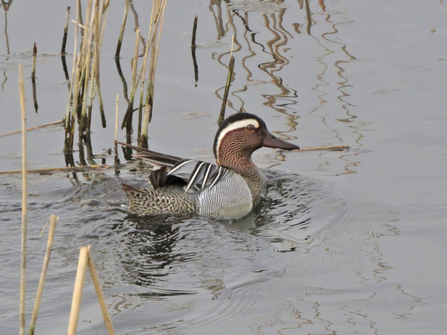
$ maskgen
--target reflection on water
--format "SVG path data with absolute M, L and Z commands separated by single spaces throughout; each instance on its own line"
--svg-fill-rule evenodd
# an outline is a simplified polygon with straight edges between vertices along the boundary
M 234 52 L 236 63 L 231 91 L 233 99 L 229 98 L 228 105 L 236 111 L 247 111 L 247 103 L 245 96 L 250 97 L 262 87 L 263 91 L 259 93 L 265 100 L 263 104 L 276 112 L 284 115 L 284 124 L 288 129 L 275 132 L 281 137 L 288 140 L 296 139 L 296 131 L 300 129 L 299 121 L 306 114 L 319 119 L 337 141 L 331 145 L 345 144 L 354 142 L 361 148 L 362 129 L 366 128 L 367 122 L 358 119 L 352 111 L 355 105 L 347 99 L 351 96 L 347 91 L 351 88 L 343 66 L 357 59 L 347 51 L 347 46 L 338 35 L 337 25 L 342 24 L 332 20 L 332 16 L 324 1 L 320 0 L 317 4 L 302 0 L 295 4 L 286 4 L 281 1 L 226 4 L 226 11 L 221 10 L 222 2 L 210 1 L 210 9 L 219 8 L 216 22 L 224 21 L 223 26 L 227 27 L 236 37 L 236 44 Z M 311 105 L 305 100 L 313 100 L 313 96 L 301 98 L 299 89 L 294 88 L 297 79 L 289 74 L 295 72 L 298 76 L 302 76 L 298 68 L 300 51 L 296 49 L 297 43 L 308 50 L 318 50 L 322 56 L 315 57 L 320 69 L 315 75 L 317 82 L 308 86 L 310 90 L 314 91 L 318 102 Z M 355 167 L 360 163 L 353 158 L 355 154 L 347 153 L 340 156 L 344 166 L 342 173 L 355 173 Z M 227 61 L 222 58 L 230 53 L 226 50 L 216 56 L 217 62 L 227 69 Z M 262 29 L 254 33 L 250 27 L 252 21 L 262 22 Z M 296 23 L 296 12 L 303 13 L 308 23 Z M 219 27 L 223 25 L 216 25 L 219 38 L 226 36 Z M 309 37 L 302 36 L 300 29 L 305 25 Z M 259 63 L 253 62 L 252 59 L 267 58 L 271 59 Z M 323 158 L 318 170 L 322 171 L 327 163 Z M 223 86 L 216 91 L 217 98 L 223 99 L 219 92 L 224 88 Z M 246 73 L 244 81 L 240 76 L 241 68 Z M 291 58 L 294 59 L 294 69 L 290 68 Z M 222 12 L 226 13 L 226 22 L 221 18 Z M 301 121 L 304 125 L 310 121 L 305 119 Z M 273 94 L 272 85 L 278 92 Z M 258 80 L 259 76 L 267 79 Z M 241 31 L 243 39 L 239 38 Z M 213 16 L 217 14 L 212 10 Z

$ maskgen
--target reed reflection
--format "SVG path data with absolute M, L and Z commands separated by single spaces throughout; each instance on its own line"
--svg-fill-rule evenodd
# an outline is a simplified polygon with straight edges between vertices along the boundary
M 3 8 L 5 17 L 5 21 L 4 30 L 6 46 L 7 53 L 9 56 L 10 52 L 10 49 L 8 31 L 8 19 L 7 15 L 10 8 L 13 2 L 13 0 L 11 0 L 7 2 L 5 0 L 1 0 L 1 7 Z

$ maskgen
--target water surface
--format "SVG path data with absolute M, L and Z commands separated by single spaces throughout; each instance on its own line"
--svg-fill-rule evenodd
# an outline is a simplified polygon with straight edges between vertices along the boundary
M 168 2 L 156 79 L 154 116 L 149 129 L 151 149 L 179 156 L 213 160 L 211 148 L 227 73 L 231 36 L 235 35 L 235 76 L 226 113 L 242 110 L 260 115 L 275 135 L 304 147 L 349 144 L 349 152 L 282 152 L 263 148 L 255 156 L 256 163 L 267 171 L 270 189 L 261 207 L 244 219 L 234 222 L 211 220 L 195 216 L 142 218 L 128 213 L 121 182 L 144 186 L 147 171 L 131 172 L 126 164 L 117 177 L 112 170 L 83 173 L 61 173 L 29 176 L 29 252 L 27 268 L 27 323 L 30 318 L 46 243 L 38 234 L 52 213 L 60 216 L 36 331 L 48 334 L 62 334 L 67 328 L 79 248 L 90 243 L 117 334 L 403 334 L 444 334 L 447 295 L 445 258 L 447 181 L 446 88 L 446 4 L 439 0 L 422 5 L 405 1 L 358 3 L 349 0 L 333 1 L 306 1 L 209 1 Z M 19 62 L 25 66 L 28 126 L 61 120 L 67 105 L 67 85 L 59 54 L 66 7 L 76 5 L 71 1 L 47 1 L 43 4 L 16 2 L 0 7 L 0 37 L 0 134 L 20 128 L 17 70 Z M 17 333 L 19 304 L 21 181 L 19 174 L 0 177 L 0 327 L 5 334 Z M 96 163 L 114 164 L 106 150 L 113 147 L 115 96 L 121 95 L 120 116 L 125 112 L 123 88 L 113 57 L 124 5 L 113 1 L 109 13 L 101 61 L 101 82 L 108 126 L 102 130 L 98 110 L 94 110 L 92 142 Z M 64 166 L 63 129 L 57 126 L 29 132 L 29 168 Z M 120 62 L 126 79 L 130 81 L 135 26 L 138 22 L 145 37 L 151 3 L 135 2 L 128 21 Z M 78 334 L 106 334 L 92 283 L 87 275 Z M 20 136 L 0 137 L 0 170 L 21 169 Z M 31 49 L 34 42 L 38 45 L 37 78 L 38 113 L 34 112 L 30 77 Z M 197 40 L 198 79 L 196 83 L 189 45 L 194 15 L 199 17 Z M 73 35 L 71 29 L 67 48 L 72 51 Z M 81 162 L 77 151 L 74 160 Z

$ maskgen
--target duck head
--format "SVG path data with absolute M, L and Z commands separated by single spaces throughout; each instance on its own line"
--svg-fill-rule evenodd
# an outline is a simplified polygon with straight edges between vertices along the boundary
M 243 167 L 247 165 L 252 165 L 251 156 L 253 152 L 262 147 L 268 147 L 288 150 L 299 149 L 299 146 L 290 143 L 277 138 L 269 132 L 264 121 L 256 115 L 247 113 L 238 113 L 228 117 L 223 121 L 218 130 L 215 139 L 213 148 L 216 161 L 219 165 L 234 168 Z

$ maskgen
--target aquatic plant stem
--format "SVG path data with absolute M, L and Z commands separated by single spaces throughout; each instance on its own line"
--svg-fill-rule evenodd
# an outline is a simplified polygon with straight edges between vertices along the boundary
M 30 131 L 46 127 L 54 125 L 63 124 L 64 122 L 64 120 L 59 120 L 61 121 L 58 121 L 46 124 L 40 125 L 34 127 L 26 128 L 27 132 Z M 2 134 L 0 134 L 0 137 L 8 136 L 11 135 L 21 133 L 22 130 L 16 130 L 14 131 Z
M 42 294 L 47 272 L 48 267 L 52 250 L 52 247 L 56 225 L 58 218 L 54 213 L 50 218 L 50 226 L 47 243 L 46 251 L 44 259 L 43 266 L 39 282 L 35 303 L 28 335 L 34 335 L 36 323 L 38 315 Z
M 101 285 L 99 278 L 97 274 L 95 266 L 92 258 L 91 257 L 90 253 L 89 252 L 88 261 L 88 265 L 89 269 L 94 285 L 95 289 L 99 302 L 104 322 L 106 326 L 107 330 L 110 335 L 114 335 L 115 333 L 113 325 L 106 305 Z
M 197 86 L 198 78 L 198 68 L 196 56 L 195 51 L 196 53 L 196 35 L 198 19 L 198 16 L 196 15 L 194 20 L 193 27 L 192 37 L 191 46 L 191 51 L 193 62 L 195 78 L 196 87 Z
M 107 169 L 111 166 L 104 164 L 100 165 L 81 166 L 61 167 L 52 168 L 36 169 L 32 169 L 27 171 L 27 173 L 41 173 L 62 172 L 85 172 L 91 170 Z M 1 170 L 0 175 L 21 173 L 23 171 L 21 170 L 11 170 L 9 171 L 2 171 Z
M 68 330 L 68 335 L 75 335 L 76 333 L 77 325 L 79 317 L 80 307 L 82 297 L 85 278 L 88 262 L 90 246 L 83 246 L 80 250 L 77 270 L 72 302 Z
M 23 76 L 23 69 L 21 63 L 18 68 L 19 70 L 19 87 L 21 111 L 22 135 L 22 227 L 21 250 L 21 266 L 20 289 L 20 335 L 25 335 L 25 309 L 26 287 L 26 254 L 27 232 L 27 198 L 28 194 L 27 171 L 27 149 L 26 126 L 25 92 Z
M 307 21 L 307 28 L 306 26 L 307 34 L 310 35 L 311 35 L 311 30 L 312 22 L 311 13 L 310 9 L 309 0 L 305 0 L 306 17 Z
M 337 146 L 331 146 L 315 147 L 299 149 L 291 150 L 294 151 L 303 151 L 301 152 L 308 151 L 327 150 L 331 150 L 334 151 L 347 149 L 351 148 L 347 145 L 339 145 Z
M 151 59 L 150 63 L 149 70 L 148 82 L 146 92 L 146 99 L 144 115 L 142 127 L 142 133 L 141 133 L 139 146 L 146 148 L 148 147 L 148 126 L 150 122 L 152 117 L 154 98 L 154 88 L 156 68 L 158 59 L 159 47 L 163 29 L 165 9 L 166 8 L 167 0 L 163 0 L 159 6 L 159 13 L 157 22 L 158 24 L 156 30 L 153 35 L 154 40 L 156 34 L 157 40 L 155 46 L 151 52 Z
M 119 94 L 117 94 L 116 99 L 116 106 L 115 125 L 115 132 L 114 151 L 115 156 L 114 158 L 114 162 L 115 174 L 118 174 L 119 172 L 118 167 L 119 163 L 118 152 L 118 142 L 117 144 L 118 136 L 118 125 L 119 105 Z
M 122 44 L 123 37 L 127 20 L 128 13 L 130 4 L 130 2 L 129 0 L 125 0 L 125 6 L 122 23 L 118 41 L 115 56 L 116 58 L 120 56 L 120 52 Z
M 37 96 L 36 87 L 36 75 L 35 77 L 36 71 L 36 64 L 37 52 L 37 48 L 36 43 L 34 43 L 33 50 L 33 55 L 32 72 L 31 77 L 32 83 L 33 99 L 35 111 L 37 114 L 38 110 Z
M 65 54 L 67 38 L 68 34 L 69 17 L 70 15 L 71 7 L 67 7 L 66 19 L 64 29 L 64 33 L 62 42 L 61 53 L 63 55 Z
M 76 11 L 76 23 L 75 30 L 74 47 L 72 67 L 71 82 L 70 80 L 68 99 L 65 120 L 65 141 L 64 150 L 65 152 L 72 151 L 73 147 L 73 138 L 70 137 L 71 128 L 75 126 L 71 124 L 74 123 L 74 113 L 70 114 L 70 110 L 71 102 L 75 99 L 73 93 L 75 82 L 75 78 L 77 59 L 77 47 L 78 35 L 79 27 L 78 27 L 80 20 L 80 0 L 77 0 Z
M 232 78 L 233 75 L 234 65 L 235 60 L 233 56 L 234 38 L 234 34 L 232 37 L 232 41 L 231 48 L 229 66 L 229 70 L 226 83 L 225 88 L 222 104 L 220 114 L 218 120 L 218 124 L 220 125 L 224 119 L 225 117 L 225 112 L 228 96 Z

